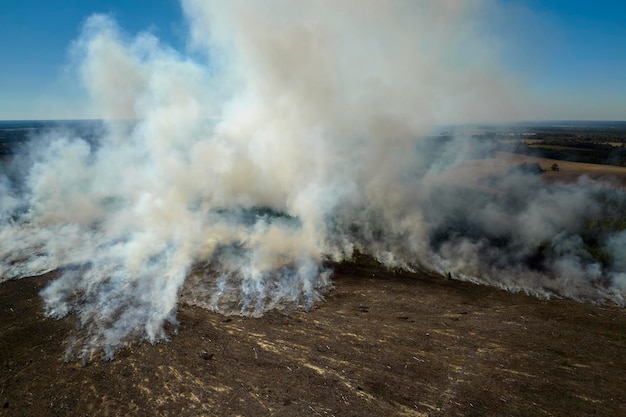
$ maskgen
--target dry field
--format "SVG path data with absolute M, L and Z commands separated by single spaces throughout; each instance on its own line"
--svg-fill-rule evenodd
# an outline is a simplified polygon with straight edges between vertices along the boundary
M 65 348 L 76 328 L 73 316 L 57 322 L 44 317 L 38 293 L 55 274 L 0 284 L 0 415 L 17 416 L 473 416 L 626 416 L 626 310 L 613 305 L 597 306 L 566 300 L 545 300 L 452 280 L 430 273 L 400 274 L 388 271 L 369 258 L 362 257 L 353 262 L 334 266 L 334 289 L 311 312 L 271 313 L 256 319 L 223 316 L 195 307 L 180 304 L 178 314 L 180 325 L 169 343 L 133 345 L 119 351 L 112 363 L 96 359 L 84 366 L 78 361 L 64 362 Z M 626 184 L 626 168 L 574 163 L 500 153 L 494 159 L 466 161 L 462 166 L 430 179 L 433 183 L 451 181 L 474 186 L 487 175 L 502 175 L 519 163 L 539 163 L 548 181 L 574 181 L 582 173 L 594 178 L 611 176 Z M 555 161 L 561 167 L 557 173 L 548 170 Z
M 0 415 L 15 416 L 501 416 L 626 416 L 626 331 L 626 310 L 615 306 L 593 306 L 566 300 L 543 300 L 443 278 L 429 273 L 396 274 L 383 269 L 368 257 L 335 267 L 335 289 L 312 312 L 272 313 L 260 318 L 227 317 L 184 305 L 179 308 L 180 327 L 169 343 L 135 345 L 119 351 L 116 359 L 108 363 L 97 359 L 86 365 L 63 361 L 66 342 L 75 328 L 71 317 L 57 322 L 43 317 L 38 292 L 52 276 L 11 281 L 0 285 L 0 361 Z
M 544 170 L 543 177 L 546 182 L 562 182 L 569 183 L 578 181 L 582 175 L 594 179 L 602 179 L 611 180 L 617 185 L 626 186 L 626 167 L 582 163 L 535 157 L 518 154 L 502 152 L 496 152 L 495 158 L 466 160 L 458 167 L 448 170 L 429 179 L 431 185 L 454 184 L 465 186 L 483 188 L 480 184 L 480 180 L 492 175 L 501 176 L 507 173 L 513 167 L 524 163 L 529 164 L 538 164 Z M 556 163 L 559 167 L 559 171 L 551 171 L 551 166 Z
M 541 158 L 509 153 L 498 152 L 495 160 L 504 160 L 510 164 L 533 163 L 537 163 L 546 171 L 544 175 L 547 180 L 557 180 L 567 182 L 577 180 L 582 174 L 594 179 L 608 179 L 613 178 L 622 184 L 626 184 L 626 167 L 622 167 L 606 165 L 572 162 L 545 158 Z M 559 172 L 554 172 L 549 169 L 555 162 L 559 167 Z

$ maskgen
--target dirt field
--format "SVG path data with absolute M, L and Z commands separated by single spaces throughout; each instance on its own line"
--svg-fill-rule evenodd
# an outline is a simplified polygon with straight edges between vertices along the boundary
M 533 157 L 517 154 L 498 152 L 497 159 L 509 161 L 514 164 L 529 163 L 537 163 L 546 171 L 543 175 L 548 180 L 571 181 L 576 181 L 582 174 L 594 179 L 607 178 L 612 178 L 623 184 L 626 184 L 626 167 L 622 167 L 606 165 L 573 162 L 544 158 Z M 555 162 L 559 167 L 559 171 L 555 172 L 549 169 Z
M 572 183 L 579 181 L 581 176 L 586 176 L 593 179 L 601 179 L 610 180 L 619 187 L 626 187 L 626 167 L 573 162 L 502 152 L 496 152 L 494 158 L 465 160 L 460 166 L 447 170 L 434 177 L 428 179 L 431 185 L 443 185 L 452 184 L 480 189 L 484 188 L 479 180 L 492 176 L 503 176 L 514 167 L 521 164 L 538 164 L 544 171 L 542 175 L 543 180 L 549 183 L 559 182 Z M 551 171 L 551 166 L 556 163 L 559 167 L 559 171 Z
M 338 265 L 334 276 L 335 288 L 312 312 L 274 313 L 257 319 L 221 316 L 198 308 L 179 306 L 180 327 L 169 343 L 136 345 L 119 351 L 112 363 L 96 359 L 84 367 L 78 362 L 64 362 L 65 344 L 75 328 L 71 317 L 57 322 L 43 317 L 38 292 L 52 276 L 11 281 L 0 285 L 0 363 L 0 415 L 15 416 L 380 416 L 535 416 L 626 416 L 626 310 L 613 306 L 586 305 L 567 300 L 542 300 L 427 274 L 393 274 L 366 257 L 355 263 Z

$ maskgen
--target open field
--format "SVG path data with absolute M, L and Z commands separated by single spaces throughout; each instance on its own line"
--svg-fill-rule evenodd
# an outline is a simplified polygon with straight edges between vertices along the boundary
M 309 312 L 269 313 L 260 318 L 228 317 L 180 302 L 177 310 L 178 330 L 171 329 L 169 343 L 131 345 L 118 351 L 115 360 L 106 363 L 99 357 L 84 365 L 78 360 L 66 360 L 66 349 L 76 333 L 76 316 L 57 321 L 44 317 L 40 290 L 60 272 L 0 283 L 0 410 L 0 416 L 392 416 L 609 416 L 626 415 L 626 309 L 613 305 L 600 306 L 559 299 L 545 300 L 453 280 L 430 272 L 404 273 L 389 271 L 370 258 L 359 255 L 353 262 L 332 265 L 334 288 Z M 432 186 L 452 184 L 499 193 L 484 179 L 503 176 L 520 164 L 538 165 L 545 171 L 539 176 L 547 182 L 576 182 L 582 174 L 594 179 L 613 179 L 612 187 L 626 186 L 626 167 L 579 163 L 497 151 L 492 159 L 465 159 L 459 165 L 423 179 Z M 549 170 L 556 162 L 560 171 Z
M 556 180 L 568 182 L 577 180 L 580 176 L 585 175 L 594 179 L 614 179 L 623 184 L 626 184 L 626 167 L 574 162 L 544 158 L 534 157 L 523 155 L 498 152 L 498 159 L 503 159 L 513 164 L 530 163 L 537 163 L 546 171 L 544 175 L 547 180 Z M 549 169 L 555 162 L 559 167 L 559 172 L 554 172 Z
M 71 317 L 57 322 L 43 317 L 37 293 L 53 275 L 7 282 L 0 286 L 0 308 L 4 318 L 0 325 L 0 415 L 145 416 L 421 416 L 534 416 L 613 416 L 626 414 L 626 356 L 626 310 L 617 307 L 588 305 L 565 300 L 544 300 L 452 280 L 426 273 L 394 275 L 367 257 L 335 267 L 335 289 L 312 312 L 272 313 L 258 319 L 227 317 L 183 305 L 178 309 L 179 329 L 169 343 L 140 345 L 122 349 L 111 363 L 96 359 L 87 365 L 63 361 L 66 342 L 74 327 Z
M 626 167 L 564 161 L 504 152 L 496 152 L 494 158 L 465 160 L 460 166 L 445 171 L 430 180 L 434 183 L 452 183 L 464 186 L 480 187 L 479 180 L 492 176 L 503 176 L 514 167 L 523 164 L 537 164 L 545 171 L 542 175 L 545 180 L 551 182 L 557 181 L 566 182 L 576 182 L 582 175 L 591 178 L 613 180 L 620 185 L 626 185 Z M 551 171 L 551 166 L 556 163 L 560 171 Z

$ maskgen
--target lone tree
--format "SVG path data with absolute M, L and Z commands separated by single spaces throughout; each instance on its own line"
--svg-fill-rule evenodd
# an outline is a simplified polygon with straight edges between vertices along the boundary
M 560 169 L 557 163 L 553 163 L 551 167 L 551 171 L 559 171 Z

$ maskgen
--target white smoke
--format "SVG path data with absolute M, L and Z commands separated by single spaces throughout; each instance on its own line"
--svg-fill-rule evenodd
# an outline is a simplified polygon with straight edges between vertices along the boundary
M 546 295 L 556 293 L 581 298 L 601 299 L 622 297 L 612 282 L 625 282 L 623 265 L 615 263 L 614 280 L 599 290 L 588 283 L 598 281 L 603 267 L 580 257 L 584 249 L 576 239 L 588 192 L 585 187 L 545 190 L 521 176 L 507 176 L 498 186 L 528 198 L 522 209 L 510 211 L 506 201 L 481 201 L 472 213 L 481 237 L 459 233 L 441 236 L 455 211 L 472 205 L 448 188 L 435 186 L 443 171 L 462 162 L 461 145 L 434 161 L 432 153 L 421 153 L 418 141 L 437 125 L 454 122 L 512 119 L 515 115 L 513 84 L 501 70 L 486 33 L 481 33 L 483 2 L 342 0 L 338 1 L 182 1 L 189 24 L 193 59 L 165 46 L 149 33 L 128 37 L 109 16 L 91 16 L 73 47 L 84 85 L 106 122 L 106 132 L 96 141 L 57 130 L 33 144 L 28 172 L 19 188 L 1 180 L 0 276 L 3 280 L 40 274 L 57 269 L 63 273 L 42 292 L 47 315 L 58 318 L 76 312 L 86 335 L 74 347 L 84 356 L 102 348 L 109 357 L 125 341 L 143 337 L 152 342 L 165 339 L 164 324 L 174 322 L 178 298 L 221 312 L 257 315 L 271 308 L 310 307 L 330 283 L 326 262 L 350 258 L 356 250 L 373 255 L 390 267 L 429 267 L 461 277 Z M 554 241 L 549 273 L 567 277 L 546 289 L 544 275 L 522 265 L 538 242 Z M 622 259 L 623 234 L 608 238 L 610 256 Z M 494 247 L 489 238 L 504 235 L 506 249 Z

